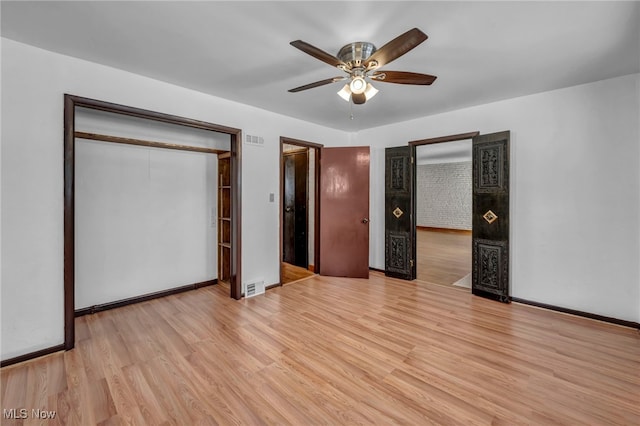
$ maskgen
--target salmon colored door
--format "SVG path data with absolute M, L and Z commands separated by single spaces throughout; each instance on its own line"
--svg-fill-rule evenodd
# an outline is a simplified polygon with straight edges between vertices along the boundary
M 360 278 L 368 278 L 369 274 L 369 181 L 370 151 L 369 147 L 323 148 L 320 170 L 320 275 Z

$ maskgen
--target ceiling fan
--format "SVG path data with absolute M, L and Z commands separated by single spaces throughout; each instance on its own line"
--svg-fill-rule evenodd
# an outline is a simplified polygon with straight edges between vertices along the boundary
M 333 77 L 288 90 L 293 93 L 345 80 L 350 80 L 338 93 L 346 101 L 352 100 L 354 104 L 363 104 L 378 92 L 367 79 L 380 82 L 415 85 L 430 85 L 436 80 L 436 76 L 411 72 L 395 71 L 381 71 L 380 68 L 410 51 L 428 38 L 421 30 L 414 28 L 392 40 L 379 49 L 369 42 L 356 42 L 348 44 L 342 47 L 336 57 L 301 40 L 291 41 L 291 45 L 316 58 L 347 73 L 349 75 Z

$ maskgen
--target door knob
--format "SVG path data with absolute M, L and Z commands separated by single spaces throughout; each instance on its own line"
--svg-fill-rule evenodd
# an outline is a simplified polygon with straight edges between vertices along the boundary
M 369 223 L 369 219 L 367 218 L 363 218 L 361 222 L 364 224 L 368 224 Z

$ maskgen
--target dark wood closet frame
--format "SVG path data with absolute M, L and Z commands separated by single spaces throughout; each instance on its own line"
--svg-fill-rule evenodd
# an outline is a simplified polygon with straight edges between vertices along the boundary
M 74 349 L 75 341 L 75 182 L 75 119 L 76 107 L 80 107 L 161 122 L 222 133 L 230 135 L 231 170 L 232 188 L 231 192 L 232 206 L 232 221 L 231 238 L 233 246 L 231 264 L 230 297 L 237 300 L 242 298 L 241 273 L 241 204 L 241 130 L 234 128 L 182 117 L 73 95 L 65 94 L 64 99 L 64 325 L 64 350 Z M 158 147 L 174 149 L 184 149 L 178 145 L 164 147 L 161 142 Z M 150 142 L 133 140 L 136 145 Z M 127 143 L 122 141 L 112 141 L 119 143 Z
M 315 148 L 314 169 L 314 272 L 317 274 L 320 269 L 320 224 L 319 220 L 320 210 L 320 201 L 319 197 L 320 193 L 320 165 L 323 145 L 306 141 L 284 137 L 280 137 L 280 154 L 279 158 L 280 164 L 280 180 L 279 225 L 279 282 L 282 286 L 282 270 L 281 266 L 283 261 L 283 235 L 282 231 L 284 224 L 284 213 L 282 204 L 282 200 L 284 183 L 284 159 L 283 157 L 285 144 L 299 146 L 302 148 Z

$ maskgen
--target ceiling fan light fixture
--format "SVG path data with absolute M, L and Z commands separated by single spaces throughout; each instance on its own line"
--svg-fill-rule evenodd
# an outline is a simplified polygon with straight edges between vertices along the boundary
M 363 77 L 357 76 L 352 79 L 349 85 L 349 87 L 352 93 L 357 94 L 361 94 L 365 92 L 367 88 L 367 83 L 364 79 Z
M 339 91 L 338 90 L 337 94 L 346 101 L 349 102 L 350 100 L 351 95 L 351 91 L 349 87 L 349 84 L 345 84 L 343 88 Z
M 379 90 L 375 88 L 369 83 L 367 83 L 366 89 L 364 93 L 367 100 L 368 100 L 374 97 L 379 91 Z
M 336 93 L 343 99 L 348 102 L 350 101 L 353 93 L 350 88 L 350 84 L 345 84 L 341 90 Z M 366 83 L 366 87 L 363 93 L 364 93 L 365 99 L 368 100 L 374 97 L 379 91 L 379 90 L 374 87 L 369 83 Z
M 379 49 L 369 42 L 353 42 L 342 47 L 336 56 L 326 52 L 301 40 L 291 41 L 291 45 L 309 55 L 348 74 L 348 76 L 341 76 L 322 80 L 291 89 L 288 92 L 298 92 L 349 79 L 347 83 L 337 94 L 346 101 L 359 105 L 374 97 L 379 92 L 367 80 L 408 85 L 431 85 L 437 77 L 432 75 L 411 72 L 397 71 L 377 71 L 381 68 L 412 50 L 427 39 L 427 35 L 417 28 L 413 28 L 388 42 Z

